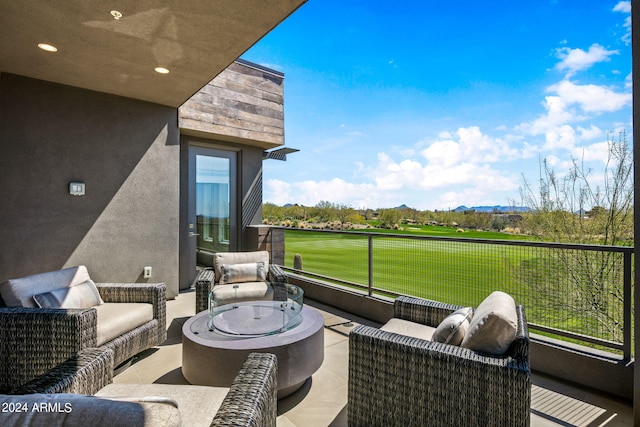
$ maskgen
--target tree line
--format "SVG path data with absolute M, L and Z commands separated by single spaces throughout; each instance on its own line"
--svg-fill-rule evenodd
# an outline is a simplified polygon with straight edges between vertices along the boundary
M 292 205 L 280 206 L 270 203 L 263 204 L 263 217 L 265 223 L 291 226 L 296 227 L 302 224 L 320 224 L 337 222 L 341 224 L 360 225 L 371 225 L 381 228 L 400 228 L 404 225 L 416 224 L 421 225 L 432 225 L 451 226 L 477 230 L 502 230 L 515 224 L 522 217 L 517 213 L 500 213 L 478 212 L 470 210 L 460 212 L 456 211 L 441 211 L 419 210 L 407 207 L 375 209 L 365 208 L 357 209 L 347 205 L 322 201 L 314 206 Z

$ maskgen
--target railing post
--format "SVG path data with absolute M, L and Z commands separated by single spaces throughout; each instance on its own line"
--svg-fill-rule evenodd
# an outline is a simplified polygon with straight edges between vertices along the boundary
M 272 263 L 280 265 L 284 265 L 285 261 L 285 230 L 278 228 L 271 228 L 271 247 Z
M 373 291 L 373 239 L 373 235 L 369 234 L 368 237 L 368 295 L 372 297 Z
M 624 276 L 623 281 L 624 293 L 623 302 L 624 306 L 623 321 L 623 358 L 627 361 L 631 360 L 632 346 L 632 252 L 628 251 L 624 253 Z
M 251 250 L 267 250 L 270 254 L 270 262 L 275 264 L 284 265 L 285 249 L 284 230 L 270 226 L 262 225 L 251 226 L 254 235 L 253 238 L 256 242 L 251 242 Z

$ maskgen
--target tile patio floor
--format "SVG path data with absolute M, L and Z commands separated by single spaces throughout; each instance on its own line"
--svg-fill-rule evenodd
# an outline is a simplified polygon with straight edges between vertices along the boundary
M 277 427 L 287 427 L 346 426 L 347 383 L 348 367 L 348 331 L 358 323 L 375 324 L 306 299 L 304 303 L 315 307 L 323 313 L 325 324 L 325 356 L 323 365 L 296 393 L 279 401 Z M 632 408 L 630 404 L 590 391 L 569 386 L 540 375 L 533 374 L 531 426 L 632 426 Z M 177 299 L 167 302 L 168 339 L 163 345 L 148 351 L 133 360 L 130 366 L 115 376 L 114 383 L 155 383 L 188 384 L 181 373 L 181 328 L 185 321 L 194 314 L 195 292 L 180 293 Z

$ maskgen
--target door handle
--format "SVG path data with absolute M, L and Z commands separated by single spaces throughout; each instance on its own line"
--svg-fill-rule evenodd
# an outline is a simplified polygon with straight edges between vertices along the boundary
M 188 236 L 191 237 L 199 236 L 200 235 L 199 233 L 189 232 Z

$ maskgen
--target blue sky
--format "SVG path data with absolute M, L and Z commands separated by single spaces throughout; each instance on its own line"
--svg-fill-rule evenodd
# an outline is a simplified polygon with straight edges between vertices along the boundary
M 487 2 L 461 0 L 454 2 L 432 1 L 310 0 L 243 55 L 245 59 L 285 72 L 285 145 L 302 150 L 284 161 L 264 161 L 264 201 L 278 204 L 297 203 L 312 206 L 323 200 L 359 208 L 384 208 L 405 204 L 416 209 L 453 209 L 458 206 L 505 205 L 518 198 L 524 175 L 531 184 L 538 183 L 540 159 L 546 159 L 560 175 L 566 172 L 572 157 L 584 159 L 596 184 L 602 177 L 608 136 L 624 129 L 631 144 L 631 58 L 629 1 L 575 0 L 520 2 L 498 0 Z

